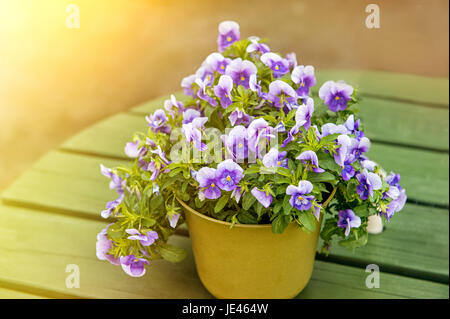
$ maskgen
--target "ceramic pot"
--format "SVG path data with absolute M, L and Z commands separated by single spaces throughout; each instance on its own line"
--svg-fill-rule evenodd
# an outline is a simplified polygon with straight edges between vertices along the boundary
M 293 221 L 282 234 L 274 234 L 270 225 L 258 225 L 236 224 L 230 229 L 231 223 L 220 221 L 209 217 L 196 211 L 180 201 L 184 208 L 186 220 L 189 230 L 197 271 L 203 284 L 211 294 L 218 298 L 246 298 L 256 299 L 273 298 L 292 298 L 298 295 L 304 288 L 310 279 L 312 273 L 320 228 L 320 223 L 316 222 L 316 230 L 312 233 L 305 232 Z

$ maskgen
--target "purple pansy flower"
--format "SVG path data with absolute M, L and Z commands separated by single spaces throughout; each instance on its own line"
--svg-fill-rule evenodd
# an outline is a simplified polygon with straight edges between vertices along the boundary
M 146 137 L 146 143 L 144 143 L 148 146 L 152 147 L 156 147 L 156 143 L 151 139 L 148 137 Z
M 169 126 L 165 124 L 167 121 L 167 117 L 165 111 L 161 109 L 157 109 L 154 113 L 147 116 L 145 118 L 148 124 L 154 132 L 162 132 L 168 134 L 169 134 L 171 130 Z
M 316 85 L 316 78 L 314 74 L 314 66 L 305 66 L 301 65 L 294 68 L 292 72 L 291 77 L 292 81 L 299 86 L 297 90 L 297 94 L 301 97 L 305 97 L 309 95 L 310 88 Z
M 390 187 L 388 191 L 384 193 L 382 198 L 385 199 L 389 197 L 393 199 L 397 199 L 402 189 L 401 185 L 399 183 L 400 179 L 400 175 L 393 172 L 392 171 L 389 175 L 384 178 L 385 181 Z
M 237 41 L 240 40 L 240 35 L 239 24 L 233 21 L 224 21 L 219 24 L 219 25 L 218 29 L 219 33 L 217 41 L 218 47 L 219 52 L 223 52 L 228 46 Z
M 364 169 L 368 169 L 366 170 L 374 172 L 376 165 L 378 164 L 372 161 L 367 159 L 363 159 L 360 163 L 361 163 L 361 167 Z
M 138 147 L 139 143 L 139 141 L 134 141 L 136 142 L 128 142 L 125 146 L 124 150 L 126 155 L 131 158 L 136 158 L 142 156 L 146 154 L 147 150 L 145 147 Z
M 172 94 L 170 97 L 170 99 L 165 100 L 164 105 L 164 107 L 169 114 L 173 117 L 177 115 L 181 112 L 182 112 L 184 108 L 184 105 L 181 101 L 177 101 L 176 97 Z
M 196 78 L 195 82 L 198 86 L 197 80 L 199 79 L 204 82 L 205 85 L 210 85 L 214 80 L 214 71 L 210 65 L 209 65 L 205 62 L 204 61 L 200 68 L 198 68 L 195 74 Z
M 262 93 L 262 88 L 260 84 L 261 81 L 259 81 L 257 80 L 257 76 L 256 74 L 252 74 L 250 77 L 249 82 L 249 87 L 251 91 L 256 92 L 261 99 L 267 99 L 267 93 L 263 92 Z M 259 106 L 258 106 L 254 109 L 259 108 Z
M 182 125 L 182 130 L 186 137 L 187 141 L 192 142 L 197 149 L 201 151 L 205 151 L 207 149 L 207 145 L 201 142 L 202 133 L 201 135 L 201 133 L 204 127 L 204 124 L 207 122 L 208 118 L 206 117 L 198 117 L 194 119 L 193 118 L 192 122 L 185 124 Z
M 273 200 L 273 198 L 271 194 L 266 194 L 266 192 L 264 191 L 259 190 L 257 187 L 255 187 L 251 190 L 251 194 L 257 199 L 260 204 L 266 208 L 269 207 Z
M 286 128 L 283 122 L 281 121 L 274 129 L 275 132 L 283 133 L 286 132 Z
M 277 54 L 271 52 L 267 52 L 262 55 L 260 59 L 263 63 L 271 69 L 275 78 L 280 77 L 289 72 L 289 61 L 283 58 Z
M 341 167 L 342 171 L 342 176 L 344 180 L 348 180 L 355 175 L 355 170 L 351 164 L 357 160 L 363 152 L 368 151 L 370 143 L 368 139 L 364 137 L 359 141 L 346 135 L 340 135 L 337 140 L 337 144 L 341 146 L 336 150 L 338 151 L 334 155 L 335 162 Z
M 153 154 L 154 154 L 158 155 L 160 159 L 165 163 L 163 164 L 169 164 L 171 163 L 166 157 L 165 153 L 162 151 L 160 146 L 158 145 L 157 149 L 149 151 Z
M 348 210 L 343 210 L 339 211 L 339 217 L 337 225 L 341 228 L 345 228 L 345 234 L 346 238 L 349 235 L 351 228 L 356 228 L 360 227 L 361 223 L 361 221 L 360 217 L 355 214 L 351 209 L 346 209 Z
M 343 172 L 343 179 L 346 180 L 350 179 L 354 174 L 354 169 L 353 171 L 353 175 L 351 176 L 344 174 L 344 170 L 345 166 L 350 164 L 351 163 L 353 159 L 352 151 L 353 145 L 352 147 L 353 141 L 349 136 L 343 134 L 338 136 L 337 141 L 337 145 L 341 146 L 336 150 L 336 154 L 334 154 L 334 158 L 336 163 L 342 168 Z
M 205 61 L 212 69 L 220 74 L 225 74 L 225 72 L 226 68 L 231 61 L 231 59 L 227 58 L 226 58 L 221 54 L 217 52 L 213 52 L 215 53 L 212 53 L 207 57 Z
M 322 124 L 321 131 L 322 131 L 321 138 L 322 138 L 329 135 L 336 134 L 347 134 L 349 133 L 347 129 L 344 125 L 337 125 L 333 123 L 327 123 L 323 125 Z
M 385 180 L 388 184 L 392 186 L 396 186 L 400 188 L 401 190 L 400 184 L 399 186 L 400 178 L 401 178 L 399 174 L 394 174 L 396 173 L 392 172 L 387 176 L 386 176 Z
M 231 93 L 231 92 L 233 88 L 233 81 L 231 77 L 227 75 L 222 75 L 219 80 L 218 84 L 214 87 L 214 93 L 219 99 L 222 107 L 225 109 L 230 105 L 232 104 Z
M 311 118 L 314 111 L 314 102 L 312 98 L 307 98 L 306 103 L 299 106 L 296 111 L 295 118 L 296 123 L 291 129 L 288 133 L 288 137 L 282 142 L 282 147 L 284 147 L 295 138 L 295 135 L 299 133 L 301 127 L 304 127 L 306 131 L 310 129 L 311 123 Z
M 124 195 L 122 194 L 115 200 L 107 202 L 106 207 L 106 209 L 101 212 L 101 216 L 106 219 L 106 218 L 110 217 L 113 212 L 118 205 L 122 202 Z
M 203 196 L 209 199 L 218 199 L 221 195 L 221 189 L 217 186 L 216 175 L 216 170 L 212 168 L 207 167 L 203 167 L 196 173 L 196 179 L 199 183 L 201 189 L 199 193 L 199 197 Z
M 129 256 L 120 257 L 120 263 L 125 273 L 133 277 L 140 277 L 144 275 L 146 271 L 144 265 L 149 265 L 149 261 L 143 258 L 138 258 L 133 255 L 129 255 Z
M 246 51 L 249 53 L 257 52 L 263 54 L 269 52 L 270 52 L 270 48 L 265 44 L 263 43 L 259 43 L 260 38 L 255 36 L 252 36 L 248 38 L 251 42 L 251 44 L 247 47 Z
M 260 119 L 253 120 L 250 124 L 247 129 L 248 137 L 248 146 L 251 151 L 256 153 L 262 141 L 270 141 L 270 139 L 274 137 L 273 133 L 274 129 L 262 118 L 258 118 Z
M 194 74 L 188 76 L 183 78 L 181 82 L 181 87 L 183 88 L 184 94 L 188 96 L 195 97 L 195 92 L 193 88 L 193 84 L 194 84 L 196 79 L 196 75 Z
M 359 184 L 356 189 L 356 190 L 362 200 L 366 200 L 369 196 L 372 197 L 373 195 L 373 191 L 376 190 L 380 189 L 382 186 L 382 182 L 380 176 L 374 173 L 368 171 L 364 169 L 360 173 L 356 174 L 356 177 L 359 182 Z
M 312 206 L 312 201 L 315 197 L 311 195 L 306 195 L 311 193 L 313 189 L 313 185 L 307 180 L 303 180 L 299 182 L 298 186 L 290 185 L 287 187 L 286 192 L 287 195 L 291 195 L 290 204 L 295 208 L 299 210 L 309 210 Z
M 391 220 L 390 219 L 396 212 L 398 212 L 403 209 L 407 199 L 406 192 L 404 189 L 399 190 L 396 186 L 390 186 L 397 188 L 398 191 L 396 195 L 388 205 L 387 208 L 386 213 L 384 213 L 385 216 L 387 220 Z
M 352 144 L 352 151 L 355 157 L 355 160 L 361 156 L 364 153 L 368 152 L 371 144 L 369 139 L 367 137 L 363 137 L 359 139 L 352 139 L 353 143 Z
M 244 159 L 248 157 L 248 138 L 247 129 L 243 126 L 237 125 L 230 131 L 228 135 L 223 135 L 222 140 L 227 150 L 235 161 L 240 162 Z
M 106 228 L 101 231 L 97 236 L 96 249 L 96 255 L 99 260 L 106 260 L 110 262 L 111 264 L 115 265 L 119 265 L 120 263 L 119 259 L 108 253 L 109 251 L 112 247 L 112 241 L 107 238 L 107 231 L 108 227 L 112 224 L 109 224 Z
M 176 213 L 172 215 L 167 215 L 168 221 L 169 221 L 169 225 L 173 228 L 177 228 L 176 227 L 178 223 L 179 217 L 180 219 L 180 214 Z
M 333 112 L 341 111 L 346 109 L 353 93 L 353 87 L 343 82 L 326 81 L 319 90 L 319 96 L 329 108 Z
M 217 106 L 217 102 L 213 97 L 209 96 L 207 92 L 206 91 L 206 87 L 207 85 L 206 80 L 203 80 L 199 78 L 197 78 L 195 82 L 199 87 L 199 89 L 197 93 L 197 96 L 201 99 L 207 102 L 213 106 Z
M 235 109 L 228 117 L 229 120 L 232 126 L 244 124 L 249 124 L 253 119 L 253 117 L 238 109 Z
M 158 184 L 154 184 L 152 188 L 152 194 L 155 194 L 156 193 L 159 197 L 160 193 L 160 188 Z
M 243 194 L 242 192 L 242 188 L 238 186 L 235 188 L 234 188 L 230 196 L 230 198 L 234 198 L 235 199 L 238 204 L 240 200 L 240 199 Z
M 302 164 L 309 170 L 311 170 L 316 173 L 323 173 L 325 170 L 319 167 L 319 164 L 317 156 L 315 152 L 310 150 L 309 151 L 305 151 L 300 154 L 296 159 L 301 160 Z
M 291 68 L 295 68 L 297 65 L 297 59 L 295 51 L 290 53 L 286 54 L 286 59 L 289 63 L 289 67 Z
M 287 83 L 281 80 L 276 80 L 271 82 L 269 86 L 269 91 L 267 95 L 267 99 L 274 103 L 275 107 L 280 108 L 286 105 L 295 103 L 297 100 L 297 94 L 293 88 Z
M 273 167 L 281 167 L 288 168 L 288 161 L 286 157 L 287 153 L 286 151 L 279 152 L 276 148 L 272 148 L 267 154 L 265 154 L 262 160 L 263 165 L 268 168 Z
M 320 206 L 314 206 L 313 210 L 313 214 L 318 222 L 320 221 L 320 216 L 322 207 Z
M 101 171 L 102 175 L 111 179 L 109 186 L 110 189 L 115 189 L 119 195 L 124 193 L 124 188 L 126 184 L 126 181 L 121 178 L 121 177 L 114 173 L 113 173 L 111 169 L 104 166 L 105 165 L 100 164 Z
M 183 117 L 182 124 L 186 124 L 190 123 L 196 118 L 201 117 L 201 112 L 195 109 L 189 108 L 190 109 L 186 109 L 183 113 Z
M 243 176 L 243 169 L 236 163 L 233 160 L 229 159 L 218 164 L 216 171 L 216 178 L 217 184 L 219 188 L 225 191 L 232 191 L 240 181 Z
M 241 85 L 248 90 L 249 87 L 249 82 L 250 76 L 257 73 L 257 69 L 255 65 L 250 61 L 246 60 L 242 60 L 241 58 L 236 58 L 228 65 L 226 71 L 226 75 L 229 75 L 233 80 L 236 86 Z
M 354 119 L 354 115 L 352 113 L 347 119 L 344 125 L 347 129 L 349 133 L 350 134 L 354 134 L 358 140 L 359 140 L 365 136 L 364 132 L 363 132 L 359 130 L 360 126 L 360 121 L 359 119 L 355 121 Z
M 133 229 L 126 229 L 126 233 L 129 234 L 128 239 L 133 240 L 139 240 L 140 244 L 143 246 L 149 246 L 153 244 L 158 238 L 158 233 L 154 231 L 150 231 L 143 234 L 136 229 L 132 228 Z
M 307 98 L 305 103 L 299 106 L 296 111 L 295 118 L 296 123 L 294 127 L 296 128 L 295 130 L 295 134 L 297 133 L 299 128 L 303 126 L 304 127 L 306 131 L 308 131 L 311 125 L 311 118 L 313 114 L 314 110 L 314 100 L 311 98 Z

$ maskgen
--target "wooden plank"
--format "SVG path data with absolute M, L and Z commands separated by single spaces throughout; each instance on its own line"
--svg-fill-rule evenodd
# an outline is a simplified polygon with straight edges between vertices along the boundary
M 449 154 L 432 152 L 395 146 L 376 144 L 372 144 L 371 148 L 368 154 L 370 158 L 389 170 L 401 174 L 401 185 L 406 189 L 409 200 L 418 201 L 426 203 L 443 205 L 448 207 L 449 201 L 449 184 L 448 180 L 449 172 Z
M 398 100 L 426 106 L 434 106 L 448 109 L 449 93 L 449 78 L 440 78 L 426 77 L 415 75 L 377 71 L 359 70 L 316 70 L 317 83 L 312 92 L 317 92 L 320 87 L 325 81 L 330 80 L 338 81 L 343 80 L 357 88 L 362 95 L 368 97 L 376 96 L 393 100 Z M 158 107 L 162 107 L 164 100 L 168 99 L 170 94 L 159 98 L 139 105 L 131 110 L 132 112 L 143 113 L 148 113 Z M 180 99 L 184 96 L 180 90 L 174 94 Z
M 364 95 L 371 95 L 414 102 L 427 105 L 434 105 L 448 109 L 449 93 L 449 78 L 425 77 L 417 75 L 387 72 L 362 70 L 319 70 L 316 71 L 318 82 L 314 89 L 318 90 L 323 83 L 328 80 L 332 80 L 336 81 L 343 80 L 357 88 Z
M 116 192 L 108 188 L 109 180 L 100 173 L 100 162 L 109 167 L 121 165 L 124 161 L 90 157 L 86 156 L 59 152 L 50 152 L 38 161 L 35 165 L 16 180 L 1 196 L 4 201 L 31 207 L 44 207 L 60 213 L 66 213 L 91 218 L 101 218 L 99 214 L 107 202 L 117 197 Z
M 184 247 L 188 253 L 187 259 L 177 265 L 162 261 L 153 262 L 147 274 L 140 279 L 128 277 L 120 268 L 95 259 L 95 235 L 107 224 L 102 222 L 49 213 L 42 211 L 31 211 L 21 208 L 0 206 L 0 280 L 5 279 L 27 285 L 32 289 L 43 289 L 54 292 L 56 297 L 62 295 L 86 298 L 208 298 L 212 296 L 202 287 L 196 273 L 189 238 L 174 236 L 172 243 Z M 306 289 L 299 297 L 312 298 L 444 298 L 448 297 L 448 286 L 400 276 L 381 273 L 379 289 L 366 289 L 364 280 L 367 275 L 362 268 L 350 267 L 327 262 L 317 261 L 312 280 Z M 68 273 L 64 272 L 68 264 L 77 264 L 80 270 L 80 288 L 67 288 L 65 284 Z
M 370 97 L 363 97 L 360 104 L 360 115 L 369 138 L 385 142 L 410 145 L 417 147 L 430 148 L 449 151 L 449 109 L 430 108 L 423 105 L 414 105 L 404 102 L 386 100 Z M 142 104 L 131 110 L 131 112 L 141 115 L 148 114 L 158 108 L 162 108 L 164 100 L 169 97 L 165 97 Z M 128 131 L 127 137 L 130 138 L 134 132 L 142 127 L 140 122 L 138 126 L 136 120 L 133 124 L 130 120 L 121 117 L 122 123 L 115 122 L 116 118 L 110 118 L 111 123 L 109 124 L 112 129 L 116 128 L 120 130 L 124 130 L 123 125 L 132 124 L 135 129 Z M 74 147 L 79 139 L 76 137 L 69 141 L 71 147 Z M 102 122 L 98 124 L 106 128 L 107 123 Z M 319 103 L 319 97 L 315 96 L 316 103 Z M 181 93 L 177 92 L 178 97 L 182 97 Z
M 383 272 L 383 268 L 380 268 L 380 287 L 370 289 L 366 287 L 365 282 L 369 273 L 365 272 L 365 267 L 358 268 L 318 261 L 316 260 L 313 274 L 309 285 L 295 298 L 314 299 L 380 299 L 415 298 L 427 299 L 430 298 L 439 298 L 446 299 L 449 295 L 449 286 L 444 284 L 437 283 L 395 275 Z
M 448 151 L 449 147 L 449 113 L 448 109 L 442 109 L 430 108 L 419 106 L 413 106 L 407 103 L 379 99 L 368 97 L 362 99 L 360 106 L 360 116 L 368 137 L 372 140 L 409 145 L 416 147 L 431 148 Z
M 89 211 L 91 201 L 98 203 L 102 193 L 111 198 L 112 193 L 106 190 L 106 179 L 98 173 L 98 166 L 104 159 L 57 152 L 52 152 L 44 157 L 31 169 L 23 175 L 2 194 L 4 199 L 44 203 L 42 202 L 57 203 L 61 187 L 71 189 L 78 194 L 83 193 L 85 187 L 92 187 L 88 190 L 91 192 L 89 203 L 80 203 L 80 205 L 89 205 L 82 211 Z M 448 182 L 449 166 L 449 159 L 448 154 L 438 153 L 386 145 L 373 144 L 369 153 L 370 157 L 375 161 L 379 162 L 382 166 L 402 175 L 401 185 L 406 188 L 410 200 L 447 206 L 449 202 L 448 194 L 449 186 Z M 111 150 L 118 146 L 114 140 L 105 140 L 106 148 Z M 118 160 L 105 160 L 106 165 L 115 165 L 122 162 Z M 72 207 L 79 207 L 76 200 L 71 202 Z M 42 187 L 42 180 L 49 181 Z M 71 196 L 64 193 L 63 197 Z M 30 190 L 36 190 L 31 195 Z
M 169 99 L 171 94 L 167 94 L 155 99 L 144 102 L 130 109 L 131 112 L 139 114 L 147 114 L 154 111 L 155 109 L 159 108 L 163 108 L 165 100 Z M 184 95 L 183 91 L 178 91 L 173 93 L 178 100 L 183 101 L 187 101 L 188 97 Z
M 32 294 L 24 292 L 2 288 L 0 286 L 0 299 L 41 299 L 45 298 L 45 297 Z
M 107 165 L 115 164 L 115 161 L 104 161 L 100 158 L 57 152 L 50 153 L 25 174 L 4 193 L 3 198 L 6 203 L 13 203 L 29 206 L 35 206 L 58 212 L 65 212 L 95 219 L 101 219 L 99 215 L 107 202 L 118 196 L 107 188 L 108 180 L 99 173 L 98 169 L 99 163 L 103 162 Z M 360 256 L 359 251 L 349 260 L 349 252 L 343 249 L 334 251 L 333 256 L 340 256 L 342 260 L 351 264 L 355 263 L 361 263 L 365 258 L 393 270 L 418 276 L 444 281 L 448 280 L 448 249 L 448 242 L 443 239 L 448 238 L 448 220 L 447 211 L 417 206 L 408 204 L 406 209 L 396 216 L 388 226 L 386 232 L 383 236 L 374 236 L 368 247 L 363 249 Z M 408 184 L 408 179 L 405 179 L 406 187 L 413 186 Z M 434 252 L 429 251 L 429 247 L 434 247 Z
M 373 263 L 390 272 L 407 276 L 436 281 L 449 284 L 449 215 L 447 210 L 408 204 L 403 210 L 392 218 L 390 222 L 386 223 L 383 233 L 378 235 L 369 235 L 369 242 L 367 246 L 352 250 L 344 248 L 335 243 L 332 247 L 330 256 L 322 260 L 330 260 L 342 263 L 363 266 Z
M 113 266 L 106 262 L 99 261 L 96 257 L 95 248 L 96 234 L 106 226 L 105 222 L 95 221 L 43 212 L 32 211 L 20 208 L 0 206 L 0 278 L 28 285 L 32 289 L 42 289 L 54 291 L 56 297 L 63 295 L 68 296 L 90 298 L 209 298 L 209 294 L 202 286 L 196 274 L 195 268 L 191 253 L 182 263 L 176 264 L 168 263 L 161 260 L 153 262 L 146 276 L 140 279 L 130 277 L 124 273 L 120 267 Z M 70 263 L 79 266 L 80 276 L 80 288 L 66 288 L 66 268 Z M 190 245 L 189 240 L 175 236 L 171 238 L 173 244 L 179 245 L 190 251 Z
M 87 128 L 62 144 L 61 149 L 81 153 L 116 158 L 127 158 L 124 152 L 124 147 L 127 142 L 131 141 L 135 132 L 146 132 L 147 128 L 146 122 L 144 116 L 138 116 L 124 113 L 120 113 L 99 122 L 93 126 Z

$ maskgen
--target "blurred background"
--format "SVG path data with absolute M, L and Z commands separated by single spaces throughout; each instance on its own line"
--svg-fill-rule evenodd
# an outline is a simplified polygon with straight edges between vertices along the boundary
M 399 72 L 437 77 L 449 77 L 449 0 L 416 1 L 412 0 L 396 1 L 326 0 L 304 1 L 286 0 L 219 1 L 135 0 L 28 0 L 0 0 L 0 192 L 39 157 L 82 129 L 105 117 L 157 96 L 179 90 L 179 83 L 184 76 L 193 73 L 207 55 L 216 49 L 217 25 L 223 20 L 235 20 L 241 25 L 241 37 L 256 35 L 269 39 L 271 48 L 282 53 L 296 52 L 299 63 L 314 65 L 317 70 L 331 68 L 366 69 Z M 369 29 L 365 27 L 366 5 L 376 3 L 380 8 L 380 29 Z M 66 23 L 71 11 L 67 11 L 70 4 L 76 4 L 80 11 L 80 28 L 67 28 Z

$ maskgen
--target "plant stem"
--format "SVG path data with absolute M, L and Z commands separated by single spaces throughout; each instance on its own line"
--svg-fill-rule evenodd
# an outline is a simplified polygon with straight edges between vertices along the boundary
M 338 187 L 334 187 L 331 194 L 330 195 L 326 201 L 322 204 L 322 208 L 325 209 L 326 207 L 333 198 L 336 192 L 337 188 Z

